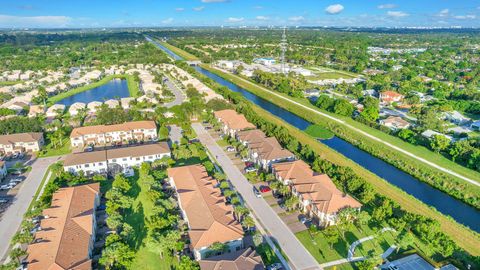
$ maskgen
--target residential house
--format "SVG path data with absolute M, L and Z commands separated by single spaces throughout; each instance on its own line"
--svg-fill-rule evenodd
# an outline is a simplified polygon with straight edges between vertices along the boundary
M 8 173 L 7 171 L 6 164 L 5 162 L 0 160 L 0 180 L 6 177 Z
M 386 92 L 381 92 L 379 96 L 381 104 L 390 104 L 396 102 L 400 102 L 403 100 L 404 96 L 396 92 L 392 91 L 384 91 Z
M 96 113 L 100 107 L 101 107 L 103 103 L 98 101 L 93 101 L 87 104 L 87 108 L 90 114 L 96 114 Z
M 251 248 L 245 249 L 212 257 L 199 261 L 200 269 L 203 270 L 264 270 L 265 268 L 261 257 L 255 250 Z
M 267 57 L 268 58 L 257 58 L 253 60 L 256 63 L 268 66 L 270 66 L 275 64 L 275 59 Z
M 220 255 L 218 252 L 212 251 L 209 247 L 215 243 L 222 243 L 227 245 L 230 252 L 238 251 L 243 248 L 243 239 L 244 233 L 241 225 L 234 217 L 232 205 L 226 203 L 226 200 L 221 191 L 217 186 L 217 181 L 209 176 L 203 165 L 192 165 L 188 166 L 178 167 L 167 169 L 168 177 L 171 185 L 175 188 L 183 218 L 188 224 L 188 233 L 190 240 L 190 248 L 196 259 L 201 260 L 211 256 Z
M 117 107 L 121 104 L 120 103 L 119 101 L 114 99 L 111 99 L 104 102 L 104 104 L 105 104 L 110 108 L 112 109 Z
M 450 112 L 445 112 L 443 115 L 444 119 L 449 121 L 457 125 L 462 125 L 471 121 L 471 119 L 462 115 L 462 114 L 455 110 Z
M 121 106 L 125 109 L 130 109 L 131 105 L 132 102 L 135 101 L 135 98 L 129 97 L 125 98 L 122 98 L 121 101 Z
M 30 132 L 28 133 L 21 133 L 4 135 L 0 135 L 0 153 L 9 155 L 14 153 L 33 152 L 38 152 L 44 144 L 43 133 L 37 132 L 39 133 Z
M 84 147 L 88 145 L 93 145 L 116 144 L 127 143 L 133 141 L 152 141 L 157 140 L 157 128 L 154 121 L 135 121 L 133 122 L 128 122 L 121 124 L 109 125 L 86 126 L 73 129 L 70 136 L 71 145 L 74 147 Z
M 40 115 L 45 113 L 45 107 L 42 105 L 32 105 L 29 110 L 28 117 L 32 117 L 30 118 L 36 117 Z
M 252 123 L 248 122 L 246 118 L 242 114 L 238 114 L 235 110 L 229 109 L 225 109 L 227 110 L 215 111 L 214 114 L 217 120 L 223 124 L 222 130 L 224 134 L 234 137 L 238 131 L 257 128 Z
M 411 124 L 398 116 L 389 116 L 388 118 L 380 120 L 379 122 L 380 124 L 390 128 L 390 129 L 395 130 L 408 128 L 410 125 Z
M 99 183 L 93 183 L 91 184 L 62 188 L 55 192 L 52 197 L 51 207 L 43 210 L 43 214 L 44 218 L 40 221 L 40 228 L 35 234 L 34 239 L 27 249 L 28 256 L 27 261 L 29 270 L 64 269 L 69 269 L 88 270 L 92 269 L 92 258 L 95 240 L 96 230 L 96 209 L 100 202 L 100 187 Z
M 437 132 L 432 130 L 427 130 L 420 134 L 424 137 L 430 139 L 434 136 L 437 135 L 443 136 L 450 140 L 454 139 L 453 138 L 452 136 L 446 135 L 442 133 Z
M 63 166 L 65 171 L 77 174 L 81 171 L 88 175 L 109 173 L 113 174 L 126 172 L 132 168 L 140 165 L 144 162 L 152 162 L 172 155 L 170 149 L 166 142 L 159 142 L 161 143 L 150 144 L 146 144 L 138 146 L 125 147 L 94 151 L 90 152 L 81 152 L 69 154 L 65 159 Z
M 71 116 L 75 116 L 78 115 L 81 110 L 85 109 L 86 106 L 85 103 L 79 102 L 75 102 L 77 103 L 73 103 L 69 108 L 69 113 Z
M 336 223 L 337 215 L 342 209 L 349 208 L 360 209 L 362 205 L 352 197 L 344 193 L 338 189 L 328 175 L 315 173 L 308 164 L 301 160 L 297 160 L 292 162 L 277 163 L 272 166 L 272 171 L 276 178 L 284 184 L 289 186 L 292 192 L 299 200 L 303 212 L 313 219 L 318 224 L 323 227 L 332 225 Z
M 63 114 L 65 110 L 66 106 L 62 104 L 55 104 L 53 105 L 47 109 L 46 114 L 47 117 L 50 118 L 54 118 L 58 116 Z
M 26 108 L 30 105 L 29 104 L 21 101 L 18 101 L 14 102 L 8 106 L 7 107 L 7 108 L 16 112 L 16 114 L 20 114 Z

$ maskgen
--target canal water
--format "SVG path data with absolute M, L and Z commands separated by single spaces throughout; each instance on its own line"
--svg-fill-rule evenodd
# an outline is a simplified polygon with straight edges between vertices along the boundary
M 394 185 L 428 205 L 433 207 L 443 214 L 450 216 L 458 222 L 467 226 L 476 232 L 480 232 L 480 211 L 438 190 L 374 156 L 335 136 L 334 138 L 326 140 L 320 140 L 320 142 L 334 149 L 357 163 L 363 167 Z M 241 93 L 243 96 L 255 104 L 292 125 L 302 130 L 306 129 L 311 123 L 304 119 L 266 100 L 261 98 L 246 90 L 200 67 L 194 67 L 197 71 L 235 92 Z M 170 54 L 175 54 L 163 46 L 159 48 Z
M 98 87 L 82 92 L 76 94 L 61 100 L 56 104 L 62 104 L 68 107 L 74 103 L 79 102 L 88 103 L 93 101 L 97 101 L 102 102 L 109 99 L 129 97 L 130 95 L 128 88 L 127 81 L 123 79 L 112 79 L 112 80 Z

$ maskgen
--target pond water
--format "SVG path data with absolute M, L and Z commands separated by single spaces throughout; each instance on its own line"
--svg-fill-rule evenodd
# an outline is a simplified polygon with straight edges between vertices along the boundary
M 127 81 L 123 79 L 114 79 L 101 86 L 70 96 L 61 100 L 56 104 L 62 104 L 68 107 L 74 103 L 79 102 L 88 103 L 93 101 L 97 101 L 102 102 L 109 99 L 129 97 L 130 95 L 128 88 Z

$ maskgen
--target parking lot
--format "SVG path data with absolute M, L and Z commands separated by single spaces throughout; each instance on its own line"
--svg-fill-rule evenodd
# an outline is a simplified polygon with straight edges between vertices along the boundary
M 0 221 L 3 214 L 12 202 L 15 197 L 18 193 L 23 183 L 27 177 L 30 172 L 26 169 L 32 161 L 32 157 L 28 155 L 12 157 L 4 160 L 9 172 L 6 177 L 0 180 Z M 23 165 L 20 167 L 20 162 Z M 15 164 L 19 163 L 18 165 Z

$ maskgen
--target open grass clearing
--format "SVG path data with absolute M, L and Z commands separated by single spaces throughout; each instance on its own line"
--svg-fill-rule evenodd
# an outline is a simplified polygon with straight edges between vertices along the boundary
M 329 139 L 333 137 L 334 135 L 335 134 L 322 126 L 318 125 L 311 125 L 304 130 L 306 133 L 313 137 L 317 139 Z

